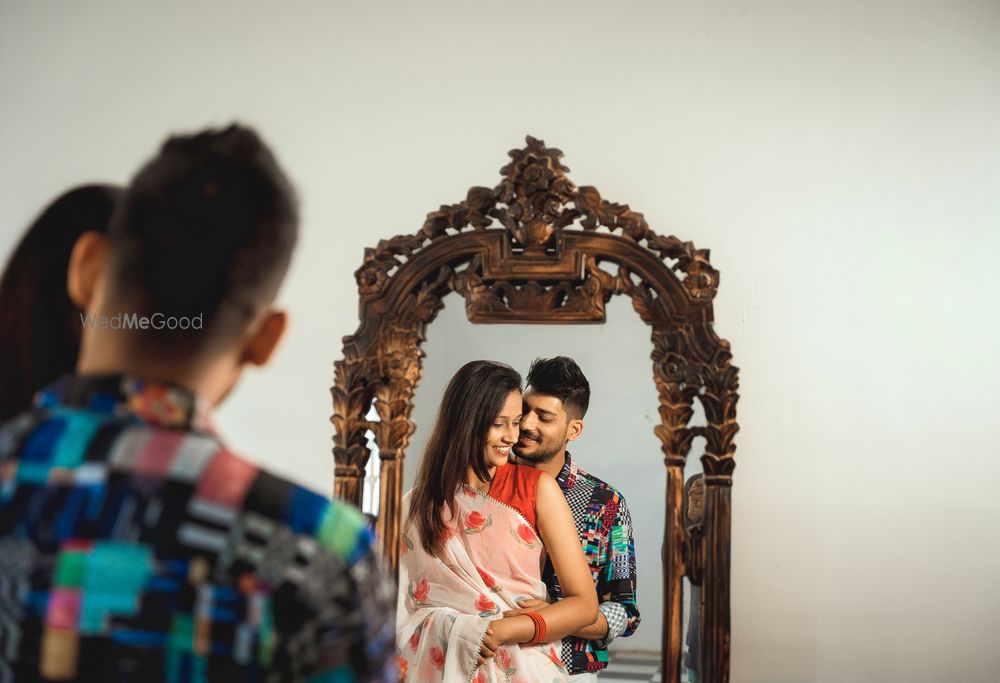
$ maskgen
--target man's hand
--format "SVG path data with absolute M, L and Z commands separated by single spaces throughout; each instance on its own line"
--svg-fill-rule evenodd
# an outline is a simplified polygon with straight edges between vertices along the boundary
M 599 609 L 596 620 L 590 625 L 573 634 L 574 637 L 580 638 L 586 640 L 603 640 L 607 637 L 609 625 L 604 614 Z
M 533 599 L 526 599 L 517 602 L 521 609 L 510 610 L 503 613 L 503 617 L 510 617 L 522 615 L 528 612 L 536 612 L 545 607 L 549 606 L 550 603 L 543 600 Z

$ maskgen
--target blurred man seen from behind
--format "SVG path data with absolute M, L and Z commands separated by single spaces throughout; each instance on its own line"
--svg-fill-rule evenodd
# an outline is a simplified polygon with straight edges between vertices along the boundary
M 133 179 L 111 221 L 109 237 L 89 232 L 73 248 L 67 281 L 70 297 L 85 311 L 78 369 L 41 392 L 33 409 L 7 422 L 0 432 L 0 561 L 5 619 L 0 629 L 0 680 L 119 681 L 395 681 L 394 592 L 375 557 L 373 539 L 360 512 L 272 474 L 231 452 L 212 424 L 211 411 L 229 392 L 246 366 L 266 364 L 285 330 L 286 316 L 272 305 L 296 243 L 298 216 L 293 189 L 268 148 L 251 129 L 235 126 L 170 138 Z

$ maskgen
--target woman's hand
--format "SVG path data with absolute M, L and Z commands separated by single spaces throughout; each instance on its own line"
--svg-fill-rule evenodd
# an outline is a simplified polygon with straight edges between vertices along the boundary
M 506 617 L 496 620 L 491 623 L 490 627 L 499 644 L 518 643 L 528 642 L 533 638 L 535 629 L 534 623 L 530 618 L 523 616 L 515 616 L 513 617 Z
M 478 654 L 478 665 L 480 666 L 486 663 L 491 658 L 495 656 L 497 650 L 502 643 L 497 637 L 491 625 L 487 630 Z

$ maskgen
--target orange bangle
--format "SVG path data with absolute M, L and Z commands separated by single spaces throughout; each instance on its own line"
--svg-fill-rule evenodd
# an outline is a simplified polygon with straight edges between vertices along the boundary
M 529 617 L 533 621 L 535 628 L 535 632 L 533 638 L 526 644 L 530 646 L 540 644 L 544 639 L 547 632 L 547 626 L 543 617 L 536 612 L 527 612 L 523 614 Z

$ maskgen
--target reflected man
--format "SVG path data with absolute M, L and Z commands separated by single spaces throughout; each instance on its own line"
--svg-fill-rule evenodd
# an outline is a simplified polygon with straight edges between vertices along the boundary
M 599 613 L 597 621 L 563 641 L 561 657 L 571 676 L 571 681 L 596 681 L 597 673 L 609 665 L 608 646 L 613 639 L 633 634 L 641 621 L 636 600 L 637 570 L 631 518 L 625 499 L 618 490 L 579 467 L 567 450 L 569 443 L 581 437 L 590 397 L 589 382 L 573 359 L 561 356 L 549 359 L 535 359 L 527 376 L 528 389 L 523 397 L 523 415 L 514 457 L 516 462 L 536 467 L 555 477 L 572 510 L 583 548 L 591 568 L 599 599 Z M 561 591 L 551 562 L 547 561 L 543 574 L 551 599 L 560 600 Z M 537 607 L 539 602 L 522 602 L 524 609 Z

